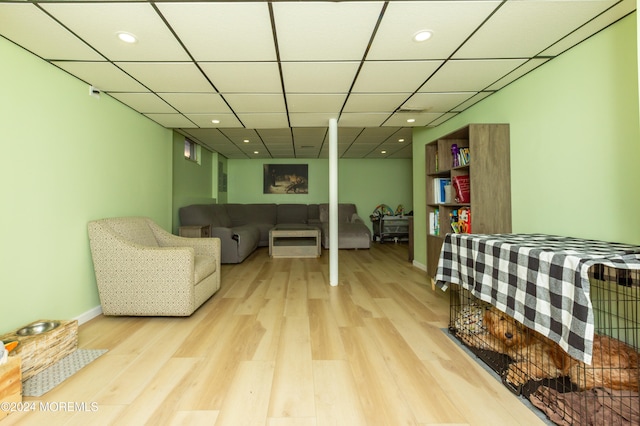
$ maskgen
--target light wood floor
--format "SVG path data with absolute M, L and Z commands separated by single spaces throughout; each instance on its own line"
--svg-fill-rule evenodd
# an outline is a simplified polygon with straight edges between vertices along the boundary
M 375 243 L 371 250 L 340 250 L 339 287 L 328 286 L 328 251 L 319 259 L 269 259 L 267 248 L 260 249 L 240 265 L 222 265 L 222 289 L 190 318 L 159 318 L 97 317 L 79 328 L 79 347 L 105 349 L 110 351 L 41 398 L 24 398 L 39 406 L 40 402 L 70 403 L 77 407 L 97 405 L 96 412 L 51 412 L 13 413 L 1 422 L 3 426 L 13 424 L 54 425 L 144 425 L 360 425 L 529 425 L 544 424 L 528 408 L 473 360 L 442 331 L 448 324 L 448 295 L 427 285 L 425 273 L 407 262 L 407 245 Z

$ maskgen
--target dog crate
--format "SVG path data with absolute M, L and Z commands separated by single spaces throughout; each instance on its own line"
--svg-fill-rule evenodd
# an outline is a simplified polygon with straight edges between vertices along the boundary
M 616 269 L 596 264 L 589 269 L 591 303 L 593 307 L 595 332 L 592 364 L 588 365 L 571 357 L 554 342 L 514 320 L 487 303 L 481 301 L 456 284 L 451 286 L 449 331 L 502 378 L 502 382 L 516 394 L 528 399 L 554 423 L 560 425 L 640 425 L 640 290 L 640 271 Z

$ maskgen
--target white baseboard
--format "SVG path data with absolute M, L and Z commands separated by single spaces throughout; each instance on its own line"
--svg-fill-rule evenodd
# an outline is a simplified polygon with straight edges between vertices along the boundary
M 412 265 L 426 272 L 427 270 L 427 269 L 426 265 L 422 264 L 423 263 L 418 262 L 415 260 L 413 260 Z
M 100 305 L 99 305 L 83 313 L 75 318 L 74 319 L 78 321 L 78 325 L 81 325 L 87 322 L 96 317 L 102 313 L 102 310 Z

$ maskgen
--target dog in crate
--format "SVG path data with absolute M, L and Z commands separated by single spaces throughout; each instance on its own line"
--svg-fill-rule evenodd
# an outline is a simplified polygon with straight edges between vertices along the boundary
M 506 380 L 515 385 L 522 385 L 531 380 L 551 379 L 565 376 L 568 365 L 568 359 L 562 355 L 564 351 L 556 343 L 537 332 L 525 326 L 496 308 L 492 307 L 485 311 L 483 319 L 483 324 L 491 338 L 497 341 L 493 346 L 497 348 L 503 348 L 505 354 L 513 360 L 506 373 Z
M 525 326 L 506 314 L 493 307 L 486 311 L 483 320 L 483 325 L 492 336 L 502 342 L 509 356 L 514 360 L 507 373 L 507 381 L 520 386 L 530 380 L 537 380 L 567 376 L 581 391 L 601 387 L 617 390 L 639 391 L 640 356 L 634 349 L 621 341 L 610 337 L 596 334 L 593 341 L 592 363 L 588 365 L 571 357 L 556 343 L 537 332 Z
M 503 354 L 505 354 L 507 349 L 501 340 L 495 338 L 489 334 L 485 326 L 483 325 L 485 313 L 491 306 L 490 304 L 478 301 L 458 307 L 461 308 L 456 311 L 452 324 L 456 335 L 465 345 L 479 349 L 488 350 Z
M 569 356 L 559 348 L 564 358 L 563 362 L 568 363 L 568 375 L 573 383 L 577 385 L 580 390 L 587 390 L 600 387 L 616 390 L 627 390 L 640 392 L 639 384 L 640 362 L 639 354 L 631 347 L 619 340 L 607 336 L 595 334 L 594 337 L 591 366 Z

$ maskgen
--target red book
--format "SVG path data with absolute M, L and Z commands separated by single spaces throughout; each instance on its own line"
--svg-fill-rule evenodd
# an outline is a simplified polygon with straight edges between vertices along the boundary
M 452 176 L 452 184 L 454 188 L 455 192 L 455 198 L 457 203 L 470 203 L 470 181 L 468 175 L 464 175 L 460 176 Z

